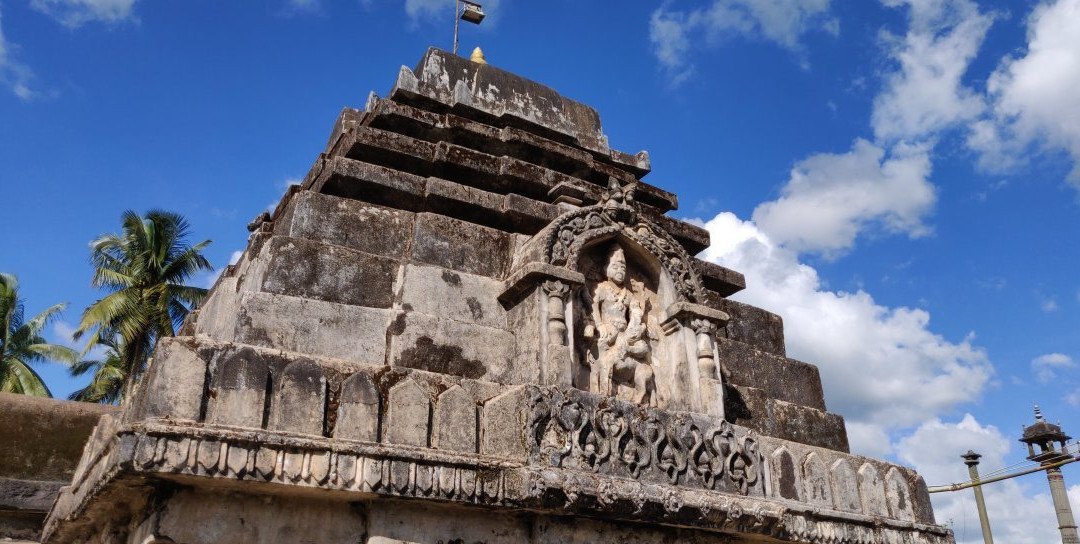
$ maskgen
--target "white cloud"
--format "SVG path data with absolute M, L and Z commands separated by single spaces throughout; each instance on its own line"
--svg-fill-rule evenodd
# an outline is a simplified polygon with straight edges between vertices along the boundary
M 1057 376 L 1057 371 L 1062 369 L 1075 368 L 1076 364 L 1071 357 L 1061 353 L 1049 353 L 1037 357 L 1031 361 L 1031 367 L 1040 383 L 1046 384 L 1052 382 Z
M 1004 435 L 993 425 L 984 426 L 968 413 L 958 423 L 947 423 L 935 418 L 921 425 L 911 434 L 898 442 L 896 447 L 899 460 L 915 467 L 930 486 L 969 482 L 968 470 L 959 456 L 970 449 L 983 455 L 978 468 L 982 478 L 986 479 L 1006 466 L 1005 458 L 1011 447 L 1016 447 L 1016 438 Z M 1054 511 L 1043 474 L 1038 473 L 1019 479 L 1011 479 L 982 486 L 993 535 L 996 541 L 1020 544 L 1042 544 L 1060 541 Z M 979 544 L 983 542 L 972 489 L 931 494 L 937 523 L 949 523 L 954 528 L 957 544 Z M 1080 497 L 1080 486 L 1075 486 L 1068 491 L 1075 497 Z
M 992 375 L 992 367 L 971 337 L 953 343 L 930 331 L 928 312 L 904 307 L 889 308 L 876 303 L 871 295 L 861 290 L 853 293 L 824 290 L 815 269 L 799 262 L 795 252 L 775 242 L 751 221 L 743 221 L 727 211 L 706 222 L 713 243 L 700 257 L 745 273 L 748 289 L 732 297 L 784 316 L 788 355 L 818 365 L 830 410 L 843 414 L 848 421 L 853 451 L 882 454 L 881 436 L 889 431 L 906 428 L 978 398 Z
M 37 97 L 38 93 L 30 88 L 30 83 L 33 78 L 33 73 L 28 67 L 18 62 L 13 58 L 12 51 L 14 46 L 5 39 L 2 28 L 2 12 L 0 12 L 0 85 L 8 87 L 20 100 L 29 101 Z
M 77 329 L 77 326 L 62 319 L 53 322 L 51 342 L 60 344 L 68 347 L 80 352 L 85 346 L 88 339 L 84 337 L 81 342 L 77 342 L 74 338 L 74 333 Z M 83 359 L 98 360 L 103 358 L 108 349 L 106 346 L 98 344 L 86 354 L 82 357 Z
M 929 179 L 932 168 L 931 152 L 939 132 L 971 120 L 985 109 L 982 99 L 961 84 L 961 78 L 978 50 L 994 17 L 981 13 L 971 0 L 882 0 L 890 7 L 908 6 L 908 32 L 902 37 L 884 34 L 888 56 L 897 63 L 896 69 L 886 75 L 883 88 L 875 99 L 870 121 L 877 141 L 856 139 L 848 153 L 817 153 L 797 163 L 777 200 L 759 205 L 752 218 L 772 240 L 793 250 L 819 252 L 830 258 L 851 250 L 858 236 L 869 228 L 916 238 L 931 232 L 924 220 L 936 204 L 936 191 Z
M 1069 405 L 1076 407 L 1080 407 L 1080 389 L 1077 389 L 1066 395 L 1064 399 Z M 1080 504 L 1080 500 L 1075 503 Z
M 1080 84 L 1080 0 L 1053 0 L 1041 2 L 1032 12 L 1027 23 L 1027 49 L 1023 56 L 1006 58 L 988 80 L 987 89 L 992 101 L 992 115 L 973 123 L 968 141 L 970 147 L 980 153 L 979 166 L 991 172 L 1009 171 L 1026 163 L 1028 152 L 1033 146 L 1045 149 L 1060 149 L 1069 153 L 1075 163 L 1070 181 L 1080 189 L 1080 103 L 1075 96 Z
M 69 347 L 76 348 L 76 343 L 73 337 L 74 333 L 78 328 L 74 325 L 60 319 L 53 322 L 53 333 L 58 342 L 60 342 Z
M 877 138 L 886 141 L 924 138 L 954 125 L 972 120 L 983 112 L 985 106 L 981 97 L 961 84 L 961 79 L 978 50 L 993 20 L 992 16 L 980 13 L 976 4 L 969 0 L 932 1 L 926 0 L 882 0 L 890 7 L 909 6 L 909 26 L 906 36 L 900 37 L 887 33 L 882 35 L 888 47 L 890 57 L 899 65 L 899 69 L 886 76 L 884 89 L 875 99 L 871 123 Z
M 1059 309 L 1059 306 L 1055 298 L 1051 297 L 1043 298 L 1040 302 L 1040 309 L 1044 312 L 1050 313 L 1055 311 Z
M 287 0 L 287 11 L 291 13 L 304 12 L 318 12 L 321 8 L 321 0 Z
M 839 21 L 829 14 L 830 0 L 713 0 L 710 5 L 687 12 L 669 9 L 669 3 L 664 4 L 652 13 L 650 20 L 650 38 L 656 55 L 661 64 L 672 76 L 672 86 L 679 84 L 693 73 L 693 63 L 686 57 L 689 51 L 691 38 L 700 36 L 704 42 L 714 44 L 734 35 L 773 42 L 802 56 L 801 38 L 808 32 L 821 31 L 834 35 L 839 34 Z
M 137 0 L 31 0 L 30 4 L 34 8 L 52 17 L 65 26 L 74 28 L 90 22 L 118 23 L 132 17 L 132 9 Z
M 754 222 L 774 241 L 796 251 L 813 251 L 835 256 L 852 247 L 858 234 L 869 227 L 878 227 L 889 233 L 905 233 L 912 237 L 919 237 L 930 232 L 921 219 L 933 208 L 936 198 L 934 186 L 927 180 L 932 166 L 927 146 L 897 145 L 887 157 L 884 148 L 858 138 L 850 152 L 841 154 L 824 153 L 810 156 L 795 165 L 779 199 L 759 205 L 753 213 Z

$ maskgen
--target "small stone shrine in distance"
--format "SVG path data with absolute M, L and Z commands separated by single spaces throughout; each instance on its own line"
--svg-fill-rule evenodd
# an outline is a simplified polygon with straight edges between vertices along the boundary
M 62 489 L 45 523 L 44 543 L 547 543 L 760 542 L 945 544 L 953 542 L 951 532 L 935 523 L 924 481 L 909 468 L 849 454 L 843 419 L 826 411 L 817 367 L 786 358 L 780 317 L 725 298 L 745 287 L 742 274 L 692 257 L 710 244 L 706 230 L 664 215 L 678 206 L 676 196 L 640 180 L 651 170 L 647 153 L 631 155 L 609 148 L 596 111 L 522 77 L 432 48 L 413 71 L 403 67 L 386 99 L 371 95 L 363 111 L 344 109 L 326 147 L 301 185 L 291 188 L 270 217 L 257 222 L 243 257 L 225 272 L 176 338 L 161 339 L 141 385 L 119 416 L 104 416 L 90 438 L 70 485 Z

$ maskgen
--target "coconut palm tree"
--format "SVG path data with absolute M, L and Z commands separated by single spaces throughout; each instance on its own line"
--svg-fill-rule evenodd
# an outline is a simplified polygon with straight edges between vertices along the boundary
M 200 251 L 209 245 L 210 239 L 191 246 L 187 241 L 189 224 L 181 215 L 159 210 L 150 210 L 144 217 L 129 209 L 122 214 L 122 233 L 103 235 L 91 243 L 91 261 L 95 268 L 92 284 L 111 292 L 85 309 L 75 335 L 77 339 L 89 333 L 89 340 L 83 354 L 118 335 L 122 368 L 125 381 L 124 394 L 128 393 L 143 371 L 148 357 L 159 338 L 173 335 L 188 314 L 205 296 L 206 289 L 184 285 L 196 272 L 214 269 Z
M 90 384 L 83 388 L 72 393 L 68 398 L 72 400 L 110 404 L 117 404 L 122 399 L 126 377 L 122 348 L 117 337 L 113 336 L 98 343 L 107 347 L 101 359 L 85 359 L 74 364 L 70 370 L 71 375 L 76 377 L 93 372 Z
M 34 396 L 51 397 L 51 393 L 40 376 L 32 368 L 32 364 L 51 360 L 74 364 L 78 358 L 77 351 L 64 346 L 48 343 L 41 335 L 46 326 L 55 319 L 64 308 L 65 304 L 58 304 L 46 309 L 28 320 L 24 320 L 24 305 L 18 294 L 18 282 L 14 275 L 0 273 L 0 357 L 0 392 L 18 393 Z

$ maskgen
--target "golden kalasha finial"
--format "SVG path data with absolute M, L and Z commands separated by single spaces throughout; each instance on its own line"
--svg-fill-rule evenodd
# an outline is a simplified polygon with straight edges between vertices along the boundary
M 470 56 L 470 60 L 479 64 L 487 64 L 485 59 L 484 54 L 480 47 L 476 47 L 473 51 Z

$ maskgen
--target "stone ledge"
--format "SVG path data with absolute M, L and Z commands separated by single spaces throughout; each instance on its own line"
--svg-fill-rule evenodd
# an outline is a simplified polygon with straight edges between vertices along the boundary
M 231 482 L 264 482 L 268 487 L 245 485 L 247 491 L 289 494 L 312 488 L 361 500 L 377 497 L 405 497 L 552 513 L 655 523 L 708 530 L 735 531 L 813 543 L 857 543 L 906 542 L 916 544 L 944 544 L 951 541 L 951 533 L 941 526 L 830 510 L 781 499 L 747 497 L 602 476 L 587 472 L 552 468 L 542 469 L 482 456 L 433 453 L 418 448 L 396 447 L 392 449 L 359 443 L 314 441 L 286 435 L 149 422 L 120 429 L 94 446 L 103 452 L 89 479 L 77 481 L 64 490 L 46 525 L 45 542 L 53 541 L 78 524 L 77 516 L 112 486 L 123 486 L 125 478 L 163 478 L 179 481 L 188 486 L 227 489 Z M 607 513 L 598 513 L 597 506 L 607 506 Z

